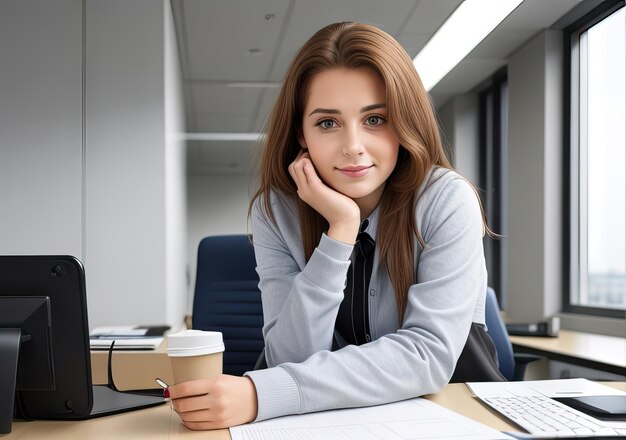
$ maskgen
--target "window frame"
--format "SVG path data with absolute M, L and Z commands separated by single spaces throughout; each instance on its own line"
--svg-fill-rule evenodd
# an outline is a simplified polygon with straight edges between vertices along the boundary
M 508 151 L 508 83 L 507 68 L 503 67 L 494 74 L 479 90 L 479 178 L 480 194 L 488 225 L 499 237 L 492 238 L 486 235 L 484 239 L 484 247 L 490 285 L 495 291 L 501 309 L 507 309 L 507 288 L 508 284 L 507 269 L 507 244 L 506 235 L 507 189 L 508 175 L 507 171 Z
M 624 0 L 607 0 L 564 29 L 564 91 L 563 134 L 564 146 L 563 157 L 564 161 L 563 188 L 563 269 L 562 311 L 568 313 L 613 318 L 626 319 L 626 310 L 575 304 L 571 302 L 572 292 L 579 289 L 579 269 L 580 265 L 579 253 L 572 250 L 580 245 L 580 235 L 578 219 L 579 215 L 579 193 L 574 187 L 579 187 L 579 165 L 580 151 L 578 141 L 578 124 L 574 121 L 573 112 L 579 113 L 579 65 L 573 68 L 574 57 L 573 52 L 578 53 L 577 43 L 581 34 L 626 5 Z M 571 78 L 576 73 L 576 82 Z M 577 153 L 573 154 L 574 149 Z

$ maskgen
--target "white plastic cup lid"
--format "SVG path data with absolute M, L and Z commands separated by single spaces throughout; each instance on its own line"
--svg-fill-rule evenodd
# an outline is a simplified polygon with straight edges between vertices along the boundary
M 167 350 L 168 356 L 173 357 L 198 356 L 216 353 L 224 351 L 222 332 L 194 330 L 185 330 L 178 333 L 172 334 L 168 336 L 168 346 Z

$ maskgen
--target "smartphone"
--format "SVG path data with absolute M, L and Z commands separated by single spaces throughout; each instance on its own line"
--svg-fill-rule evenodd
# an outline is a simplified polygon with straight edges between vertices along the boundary
M 626 421 L 626 395 L 611 395 L 609 396 L 589 396 L 579 397 L 553 398 L 556 400 L 584 413 L 601 420 L 617 421 L 622 420 Z

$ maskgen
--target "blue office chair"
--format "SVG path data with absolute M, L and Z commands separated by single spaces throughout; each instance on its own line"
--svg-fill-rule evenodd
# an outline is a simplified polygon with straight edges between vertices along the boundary
M 508 380 L 523 380 L 527 364 L 532 361 L 539 360 L 539 356 L 528 354 L 514 353 L 512 347 L 505 325 L 502 320 L 495 291 L 488 286 L 487 290 L 485 312 L 486 318 L 487 330 L 495 345 L 498 357 L 500 373 Z
M 261 296 L 258 286 L 259 279 L 255 270 L 256 264 L 253 245 L 247 235 L 208 236 L 200 242 L 198 250 L 197 270 L 192 317 L 192 327 L 197 330 L 222 331 L 225 345 L 223 373 L 242 376 L 246 371 L 252 370 L 264 346 L 262 331 L 263 322 Z

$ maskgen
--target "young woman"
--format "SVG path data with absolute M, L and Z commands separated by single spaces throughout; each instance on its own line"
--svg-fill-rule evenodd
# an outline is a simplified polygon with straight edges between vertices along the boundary
M 245 377 L 224 376 L 172 386 L 169 390 L 174 405 L 186 426 L 196 430 L 218 428 L 285 415 L 339 408 L 375 405 L 437 392 L 451 380 L 471 329 L 483 330 L 487 276 L 482 243 L 485 228 L 479 202 L 472 186 L 452 170 L 442 148 L 438 127 L 428 96 L 408 55 L 392 37 L 373 26 L 340 22 L 319 30 L 301 49 L 290 66 L 267 126 L 260 176 L 260 188 L 251 203 L 252 229 L 264 311 L 265 359 L 269 368 L 247 373 Z

